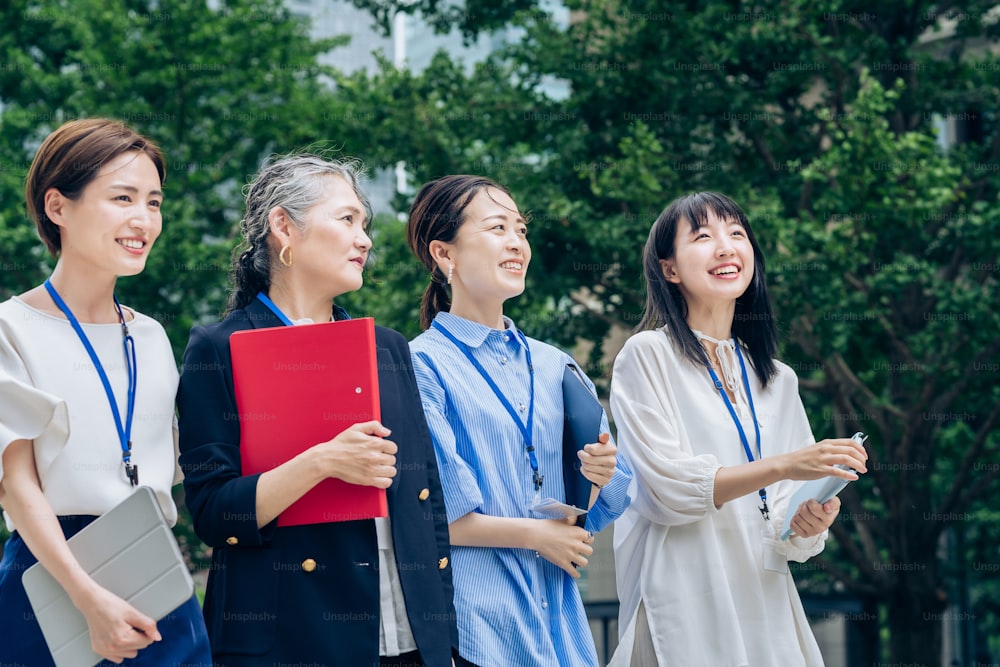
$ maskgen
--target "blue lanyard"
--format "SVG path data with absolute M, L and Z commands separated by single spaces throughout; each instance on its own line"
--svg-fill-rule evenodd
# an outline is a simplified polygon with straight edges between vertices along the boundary
M 749 462 L 753 462 L 755 459 L 744 430 L 732 404 L 720 381 L 710 364 L 706 364 L 709 373 L 726 406 L 737 429 L 744 449 Z M 734 341 L 734 345 L 741 367 L 743 383 L 746 390 L 750 409 L 755 429 L 757 449 L 757 459 L 761 458 L 760 444 L 761 440 L 759 427 L 748 379 L 748 375 L 739 344 Z M 762 488 L 758 492 L 763 505 L 759 508 L 765 520 L 769 520 L 769 510 L 767 504 L 766 488 Z
M 264 292 L 259 292 L 256 297 L 286 326 L 293 326 L 294 324 L 273 302 Z
M 530 380 L 530 396 L 527 423 L 522 422 L 514 408 L 481 364 L 472 354 L 469 348 L 438 322 L 434 321 L 431 325 L 440 331 L 462 352 L 485 380 L 513 420 L 522 434 L 532 470 L 534 487 L 536 492 L 541 490 L 544 477 L 540 474 L 533 444 L 534 385 L 534 374 L 530 351 L 527 341 L 523 333 L 519 331 L 517 333 L 525 348 Z
M 124 355 L 128 376 L 127 410 L 125 422 L 123 426 L 116 399 L 108 377 L 97 354 L 77 319 L 48 279 L 43 284 L 57 306 L 64 314 L 88 353 L 102 382 L 116 426 L 122 451 L 122 459 L 126 474 L 132 486 L 138 485 L 138 465 L 131 464 L 131 431 L 134 413 L 137 381 L 137 362 L 134 339 L 129 332 L 121 306 L 115 296 L 114 301 L 122 326 Z
M 259 292 L 256 296 L 285 326 L 294 326 L 295 323 L 291 321 L 279 307 L 263 292 Z M 347 312 L 340 308 L 334 305 L 334 311 L 336 311 L 336 317 L 333 319 L 351 319 Z

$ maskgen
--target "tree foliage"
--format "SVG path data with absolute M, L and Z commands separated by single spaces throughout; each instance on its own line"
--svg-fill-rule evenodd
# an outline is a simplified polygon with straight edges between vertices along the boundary
M 165 152 L 168 173 L 164 184 L 163 231 L 141 276 L 119 281 L 119 298 L 163 323 L 179 361 L 192 323 L 219 316 L 225 302 L 230 252 L 241 211 L 240 190 L 268 154 L 315 144 L 323 117 L 337 112 L 316 57 L 342 42 L 308 40 L 306 23 L 294 18 L 279 0 L 232 0 L 213 10 L 198 0 L 13 0 L 0 6 L 0 17 L 5 28 L 0 35 L 0 217 L 0 297 L 16 294 L 40 283 L 53 267 L 25 213 L 23 185 L 29 163 L 42 139 L 65 120 L 89 115 L 119 118 L 157 142 Z M 195 559 L 203 559 L 204 551 L 182 514 L 179 536 Z
M 0 244 L 12 269 L 4 271 L 0 288 L 15 293 L 40 282 L 50 267 L 24 210 L 23 180 L 31 157 L 44 136 L 65 120 L 87 116 L 117 117 L 161 144 L 167 158 L 163 232 L 142 275 L 120 283 L 121 298 L 162 321 L 179 356 L 192 322 L 220 311 L 234 227 L 240 216 L 240 189 L 265 156 L 316 142 L 316 120 L 337 107 L 323 105 L 332 95 L 322 83 L 316 57 L 337 43 L 304 40 L 307 25 L 293 18 L 278 0 L 234 0 L 213 11 L 197 0 L 35 1 L 15 0 L 2 8 L 4 25 L 13 27 L 0 35 L 0 99 L 4 104 L 0 120 Z
M 64 119 L 84 115 L 118 116 L 161 142 L 169 158 L 164 233 L 143 276 L 121 282 L 124 299 L 163 321 L 179 356 L 191 323 L 221 311 L 241 187 L 266 155 L 314 144 L 362 158 L 374 169 L 404 165 L 411 187 L 395 203 L 404 212 L 417 185 L 446 173 L 478 173 L 498 179 L 531 214 L 532 265 L 526 297 L 513 301 L 508 313 L 531 334 L 562 345 L 617 340 L 638 322 L 643 300 L 639 255 L 649 227 L 665 203 L 684 192 L 706 189 L 724 191 L 746 207 L 764 247 L 785 359 L 797 372 L 817 438 L 870 432 L 871 473 L 849 488 L 827 552 L 805 586 L 844 589 L 883 606 L 887 636 L 884 658 L 919 664 L 940 650 L 942 619 L 968 601 L 979 633 L 998 637 L 996 515 L 986 504 L 999 490 L 1000 323 L 997 313 L 1000 165 L 998 59 L 988 54 L 1000 31 L 987 0 L 885 2 L 876 8 L 845 0 L 818 9 L 803 0 L 690 3 L 637 0 L 570 0 L 570 26 L 557 26 L 541 2 L 351 0 L 387 28 L 395 11 L 420 14 L 441 30 L 454 27 L 467 41 L 495 28 L 522 37 L 483 63 L 469 64 L 440 53 L 421 73 L 394 67 L 384 58 L 378 71 L 348 75 L 316 65 L 316 56 L 337 44 L 309 42 L 304 25 L 275 0 L 230 0 L 214 10 L 195 0 L 12 0 L 0 8 L 5 28 L 0 40 L 0 241 L 5 295 L 38 284 L 50 265 L 24 216 L 22 186 L 28 161 L 41 138 Z M 390 211 L 374 227 L 376 255 L 363 290 L 342 300 L 349 309 L 414 335 L 425 271 L 406 249 L 403 226 Z M 937 120 L 955 121 L 966 133 L 945 152 L 933 139 Z M 603 383 L 610 343 L 592 347 L 589 372 Z
M 424 91 L 415 102 L 416 118 L 429 100 L 448 109 L 476 110 L 469 122 L 438 124 L 413 121 L 405 134 L 360 151 L 386 161 L 405 159 L 416 183 L 449 172 L 474 170 L 510 185 L 519 204 L 535 213 L 529 301 L 544 307 L 525 329 L 565 345 L 633 327 L 642 308 L 640 250 L 651 222 L 668 201 L 686 190 L 714 189 L 728 193 L 748 208 L 769 259 L 768 269 L 787 361 L 797 370 L 817 438 L 849 435 L 858 429 L 870 433 L 871 473 L 844 493 L 844 510 L 822 568 L 806 585 L 847 591 L 884 605 L 887 631 L 886 658 L 917 663 L 940 651 L 943 621 L 969 611 L 956 591 L 956 564 L 977 565 L 979 591 L 996 585 L 997 553 L 978 546 L 953 548 L 955 533 L 981 535 L 1000 472 L 1000 321 L 997 314 L 998 186 L 997 73 L 1000 64 L 982 45 L 995 44 L 999 25 L 987 15 L 994 3 L 891 2 L 872 9 L 853 2 L 829 3 L 823 12 L 806 2 L 700 3 L 575 0 L 569 28 L 558 28 L 537 4 L 512 10 L 499 24 L 520 26 L 526 37 L 460 80 L 443 57 L 422 73 L 385 71 L 354 84 L 344 102 L 364 110 L 370 90 L 391 98 L 401 80 Z M 435 4 L 363 1 L 362 6 L 431 13 L 431 24 L 448 15 Z M 935 141 L 935 122 L 952 121 L 967 134 L 945 152 Z M 464 15 L 481 18 L 483 30 L 497 26 L 486 11 L 497 3 L 468 1 Z M 566 97 L 538 97 L 548 77 L 569 83 Z M 457 146 L 429 161 L 424 146 L 440 141 Z M 996 628 L 986 612 L 976 623 L 987 637 Z

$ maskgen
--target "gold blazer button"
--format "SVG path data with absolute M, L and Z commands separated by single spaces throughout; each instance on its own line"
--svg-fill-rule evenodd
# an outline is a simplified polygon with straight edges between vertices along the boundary
M 425 501 L 429 498 L 430 494 L 429 489 L 425 488 L 419 492 L 418 497 L 419 501 Z
M 307 558 L 302 562 L 301 566 L 303 571 L 309 573 L 313 572 L 316 568 L 317 564 L 315 560 L 311 558 Z

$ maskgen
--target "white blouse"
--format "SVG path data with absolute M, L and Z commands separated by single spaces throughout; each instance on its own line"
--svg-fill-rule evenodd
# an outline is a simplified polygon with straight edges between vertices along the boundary
M 620 644 L 611 666 L 628 665 L 635 641 L 655 651 L 657 664 L 712 667 L 822 665 L 822 659 L 787 567 L 787 560 L 804 561 L 822 550 L 827 533 L 811 538 L 778 539 L 790 497 L 801 482 L 783 481 L 766 488 L 771 521 L 762 519 L 759 494 L 753 492 L 716 508 L 713 501 L 715 476 L 720 466 L 735 466 L 748 462 L 737 429 L 707 371 L 681 355 L 664 329 L 639 333 L 628 340 L 615 362 L 611 390 L 611 406 L 618 430 L 619 453 L 627 458 L 634 472 L 633 502 L 615 525 L 616 578 L 621 602 L 619 624 Z M 777 375 L 764 391 L 747 360 L 750 387 L 760 426 L 762 456 L 766 457 L 787 452 L 814 443 L 793 370 L 779 362 Z M 754 426 L 746 405 L 737 405 L 743 427 L 756 458 Z M 650 635 L 636 638 L 636 616 L 641 602 L 645 610 Z
M 117 430 L 101 380 L 84 347 L 67 320 L 35 309 L 14 297 L 0 304 L 0 481 L 3 477 L 2 453 L 14 440 L 32 439 L 36 466 L 44 495 L 57 515 L 102 515 L 131 494 L 132 488 L 124 473 Z M 138 465 L 140 485 L 151 487 L 169 524 L 173 525 L 178 514 L 171 496 L 171 486 L 182 478 L 177 460 L 174 402 L 179 378 L 172 350 L 161 324 L 137 312 L 127 326 L 135 341 L 138 377 L 132 431 L 132 462 Z M 128 383 L 120 324 L 81 324 L 108 375 L 123 421 L 126 416 Z M 9 531 L 16 528 L 8 514 L 3 512 Z

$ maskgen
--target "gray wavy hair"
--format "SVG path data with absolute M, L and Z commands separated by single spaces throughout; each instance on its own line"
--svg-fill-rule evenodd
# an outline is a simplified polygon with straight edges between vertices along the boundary
M 337 161 L 306 153 L 280 157 L 264 167 L 250 184 L 244 188 L 246 210 L 240 224 L 241 240 L 234 252 L 232 275 L 233 290 L 229 299 L 227 312 L 245 307 L 262 291 L 266 292 L 270 286 L 272 263 L 277 254 L 268 241 L 270 230 L 268 216 L 272 210 L 279 207 L 285 210 L 292 222 L 300 229 L 304 229 L 306 212 L 323 198 L 325 180 L 331 176 L 339 176 L 351 185 L 362 204 L 368 221 L 372 220 L 372 209 L 367 196 L 359 185 L 364 169 L 358 160 Z

